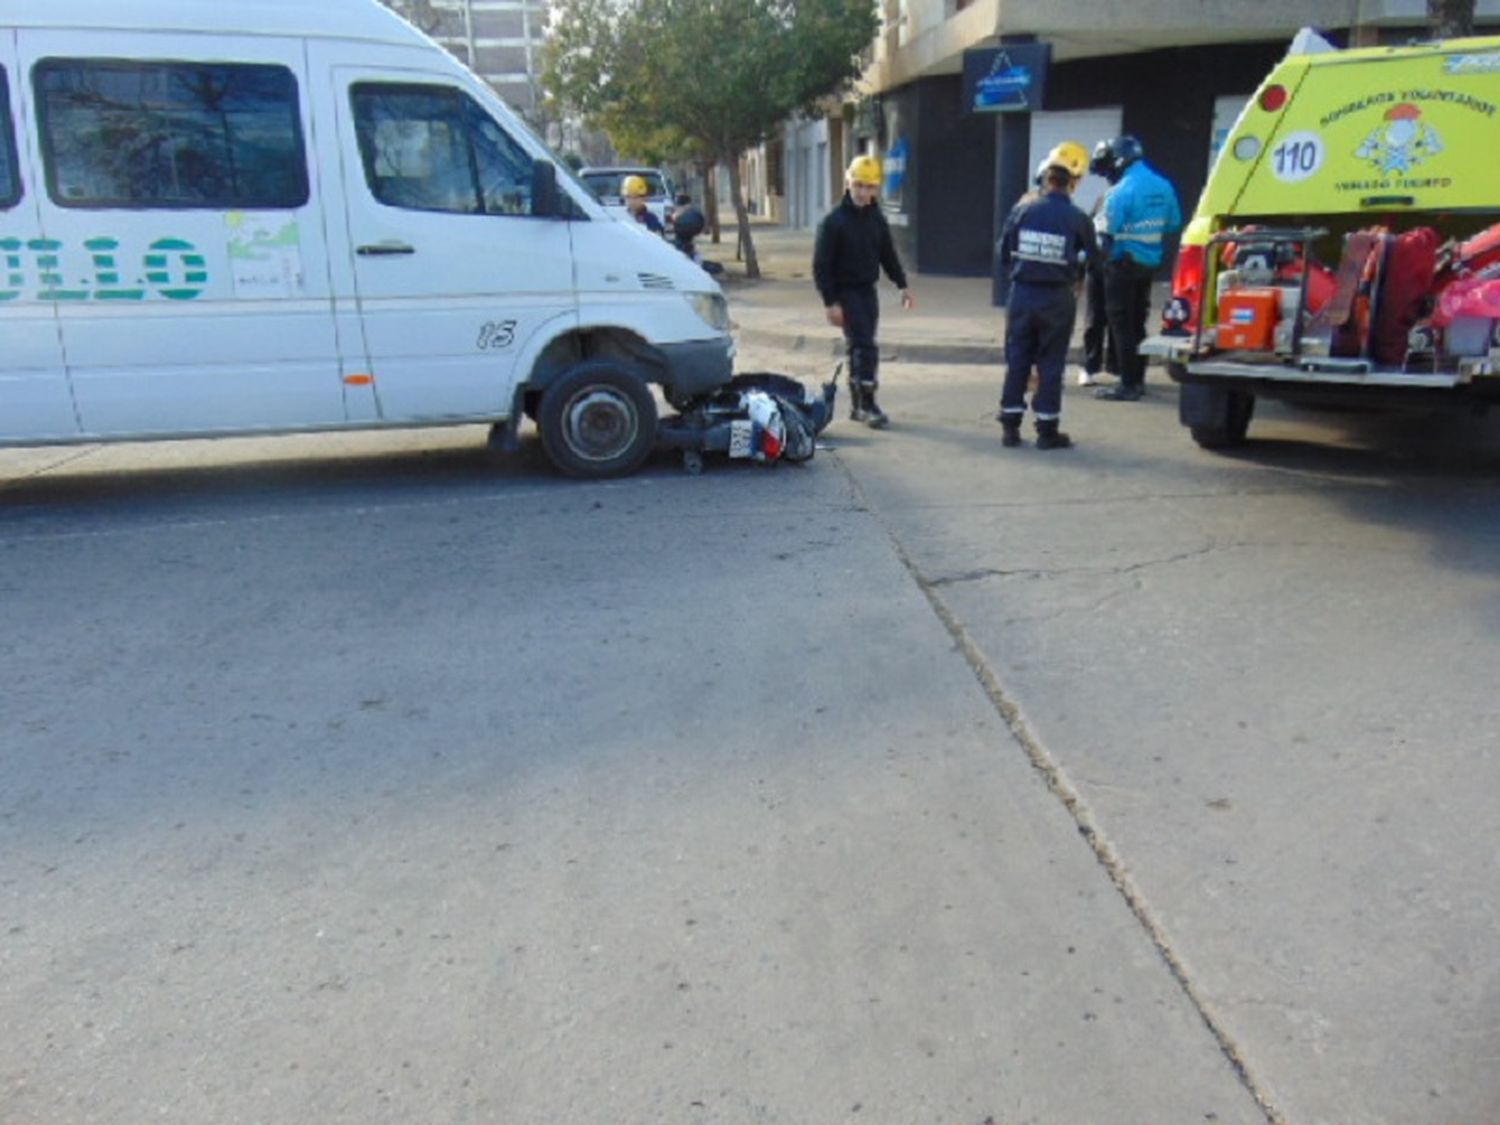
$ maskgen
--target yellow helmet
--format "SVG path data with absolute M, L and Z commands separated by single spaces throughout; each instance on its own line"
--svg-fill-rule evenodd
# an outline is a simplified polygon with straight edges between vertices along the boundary
M 650 193 L 644 177 L 632 174 L 624 177 L 621 187 L 621 195 L 626 198 L 637 197 L 647 197 Z
M 880 161 L 875 157 L 867 155 L 859 155 L 852 160 L 847 171 L 847 180 L 852 184 L 861 184 L 880 187 L 882 179 Z
M 1089 155 L 1082 145 L 1072 141 L 1065 141 L 1056 145 L 1048 154 L 1044 162 L 1047 166 L 1057 166 L 1063 168 L 1075 179 L 1082 178 L 1088 170 L 1089 162 Z

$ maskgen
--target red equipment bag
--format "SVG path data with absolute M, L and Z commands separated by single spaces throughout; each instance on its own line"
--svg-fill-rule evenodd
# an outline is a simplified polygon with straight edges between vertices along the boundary
M 1330 339 L 1330 355 L 1350 357 L 1365 355 L 1371 298 L 1378 281 L 1388 239 L 1383 227 L 1353 232 L 1347 236 L 1342 257 L 1334 279 L 1335 285 L 1331 297 L 1314 319 L 1307 336 L 1326 337 Z
M 1451 267 L 1460 277 L 1475 274 L 1500 264 L 1500 224 L 1496 224 L 1479 233 L 1458 246 Z
M 1438 231 L 1429 227 L 1419 227 L 1393 237 L 1390 242 L 1378 295 L 1374 305 L 1369 350 L 1376 363 L 1398 365 L 1404 362 L 1410 330 L 1427 312 L 1437 264 L 1437 250 L 1441 240 Z

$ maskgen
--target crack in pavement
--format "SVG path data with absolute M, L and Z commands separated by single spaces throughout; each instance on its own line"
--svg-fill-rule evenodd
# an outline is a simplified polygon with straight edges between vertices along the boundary
M 1154 567 L 1169 565 L 1219 551 L 1240 549 L 1249 545 L 1244 543 L 1222 544 L 1210 543 L 1200 548 L 1157 559 L 1149 559 L 1125 565 L 1109 567 L 1090 566 L 1078 567 L 1038 568 L 1032 567 L 1011 569 L 999 568 L 982 568 L 934 578 L 926 578 L 913 566 L 912 573 L 926 591 L 996 577 L 1051 577 L 1074 574 L 1126 575 Z
M 1017 703 L 1008 695 L 984 653 L 940 593 L 938 583 L 924 575 L 906 549 L 900 537 L 870 501 L 844 458 L 834 457 L 858 502 L 887 536 L 900 563 L 912 577 L 975 676 L 997 714 L 1051 792 L 1061 802 L 1100 865 L 1157 952 L 1172 977 L 1238 1077 L 1241 1084 L 1265 1116 L 1269 1125 L 1286 1125 L 1286 1118 L 1274 1104 L 1267 1089 L 1252 1073 L 1240 1049 L 1197 986 L 1111 842 L 1103 835 L 1096 818 L 1069 777 L 1028 725 Z M 1181 557 L 1205 553 L 1216 548 L 1212 545 Z

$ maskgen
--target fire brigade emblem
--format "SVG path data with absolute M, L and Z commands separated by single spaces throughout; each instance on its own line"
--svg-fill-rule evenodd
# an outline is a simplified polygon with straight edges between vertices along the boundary
M 1431 126 L 1421 121 L 1421 111 L 1414 105 L 1404 102 L 1390 108 L 1384 115 L 1384 123 L 1369 134 L 1355 151 L 1355 157 L 1369 161 L 1381 174 L 1404 173 L 1443 150 L 1441 139 Z

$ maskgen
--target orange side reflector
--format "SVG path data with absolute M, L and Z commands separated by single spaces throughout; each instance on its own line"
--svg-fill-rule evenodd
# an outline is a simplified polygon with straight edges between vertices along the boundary
M 362 373 L 356 373 L 347 375 L 343 377 L 343 382 L 348 385 L 355 386 L 362 386 L 371 385 L 374 381 L 373 376 Z

